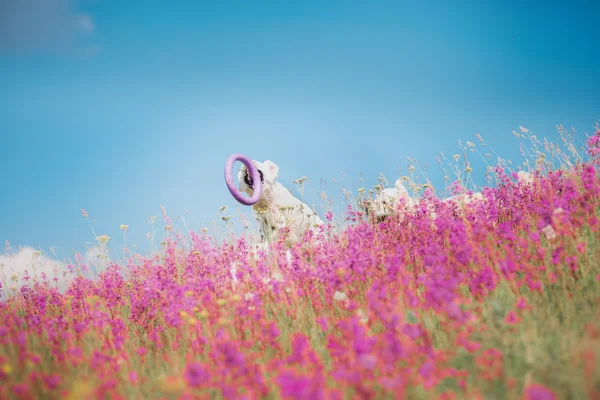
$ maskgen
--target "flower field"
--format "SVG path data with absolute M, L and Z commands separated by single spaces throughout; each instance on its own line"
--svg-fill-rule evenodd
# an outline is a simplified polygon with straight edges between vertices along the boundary
M 268 254 L 254 255 L 242 237 L 215 245 L 208 234 L 190 233 L 192 247 L 183 246 L 179 234 L 165 241 L 162 253 L 152 258 L 111 264 L 94 280 L 77 277 L 62 294 L 49 281 L 22 288 L 18 294 L 0 303 L 0 398 L 110 399 L 259 399 L 568 399 L 600 398 L 600 177 L 599 131 L 587 141 L 588 160 L 569 167 L 537 174 L 533 182 L 518 182 L 516 177 L 497 167 L 498 185 L 483 190 L 484 200 L 462 207 L 441 201 L 426 189 L 416 212 L 373 224 L 351 206 L 345 211 L 346 229 L 337 232 L 330 223 L 322 227 L 323 242 L 309 236 L 290 250 L 293 256 L 288 264 L 283 245 L 277 243 Z M 237 283 L 229 274 L 232 263 L 237 262 Z

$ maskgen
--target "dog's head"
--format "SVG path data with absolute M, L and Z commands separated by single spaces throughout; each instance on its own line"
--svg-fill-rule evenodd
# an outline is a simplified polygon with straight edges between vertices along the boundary
M 276 164 L 269 160 L 264 161 L 263 163 L 253 160 L 252 161 L 253 166 L 258 169 L 262 185 L 262 193 L 270 192 L 275 181 L 278 177 L 279 168 Z M 238 173 L 239 189 L 251 196 L 253 195 L 255 185 L 251 173 L 243 163 Z

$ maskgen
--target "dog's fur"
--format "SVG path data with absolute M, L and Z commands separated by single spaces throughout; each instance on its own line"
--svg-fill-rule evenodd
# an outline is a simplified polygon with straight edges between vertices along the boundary
M 324 223 L 317 214 L 311 210 L 309 206 L 296 197 L 276 179 L 278 178 L 279 167 L 271 161 L 267 160 L 262 163 L 252 160 L 253 165 L 258 169 L 262 179 L 262 191 L 260 199 L 253 207 L 256 217 L 260 225 L 260 230 L 264 240 L 268 242 L 277 242 L 282 235 L 284 229 L 289 228 L 286 245 L 300 241 L 307 231 Z M 251 196 L 254 192 L 252 179 L 246 166 L 242 165 L 238 173 L 239 189 Z
M 269 252 L 269 244 L 276 242 L 282 237 L 284 229 L 289 229 L 286 238 L 286 247 L 300 241 L 305 233 L 310 229 L 317 236 L 316 228 L 324 223 L 317 214 L 311 210 L 308 205 L 292 195 L 290 191 L 277 181 L 279 168 L 276 164 L 269 160 L 262 162 L 252 160 L 252 164 L 258 169 L 262 184 L 262 192 L 259 201 L 253 206 L 254 214 L 259 224 L 262 240 L 259 244 L 252 246 L 251 252 L 256 256 L 259 251 Z M 254 182 L 246 166 L 242 165 L 238 173 L 239 190 L 251 196 L 254 192 Z M 230 270 L 233 280 L 233 284 L 237 285 L 237 263 L 233 262 Z M 292 255 L 288 248 L 286 252 L 286 259 L 289 266 L 292 261 Z
M 397 179 L 393 188 L 385 188 L 378 193 L 373 200 L 367 200 L 363 202 L 361 206 L 365 211 L 368 217 L 373 216 L 376 222 L 382 222 L 390 215 L 394 213 L 410 211 L 416 206 L 416 202 L 410 196 L 407 190 L 400 179 Z

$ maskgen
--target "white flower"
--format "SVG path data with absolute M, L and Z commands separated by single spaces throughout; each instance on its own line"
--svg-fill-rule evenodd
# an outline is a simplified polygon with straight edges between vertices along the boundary
M 347 295 L 344 292 L 336 291 L 333 296 L 334 300 L 339 301 L 343 301 L 347 299 Z
M 110 239 L 111 238 L 107 235 L 103 235 L 96 237 L 96 241 L 101 245 L 105 245 Z
M 546 227 L 542 229 L 542 231 L 545 235 L 548 240 L 554 240 L 556 237 L 556 233 L 552 225 L 547 225 Z
M 273 275 L 273 279 L 276 281 L 283 282 L 283 275 L 279 272 L 274 272 Z

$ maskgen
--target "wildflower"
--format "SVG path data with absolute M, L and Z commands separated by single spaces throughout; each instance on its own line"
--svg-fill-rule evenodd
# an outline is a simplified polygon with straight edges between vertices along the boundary
M 520 131 L 523 133 L 528 133 L 529 131 L 528 129 L 522 126 L 519 126 Z
M 184 374 L 185 379 L 188 385 L 192 387 L 198 387 L 203 385 L 207 383 L 210 379 L 211 375 L 200 363 L 196 362 L 192 362 L 186 366 Z
M 88 218 L 88 214 L 86 210 L 82 208 L 80 210 L 82 215 L 84 218 Z
M 333 296 L 334 300 L 338 301 L 342 301 L 347 300 L 347 296 L 344 292 L 336 291 Z
M 328 211 L 325 215 L 326 219 L 330 222 L 332 221 L 333 217 L 333 213 L 330 211 Z
M 326 317 L 319 317 L 321 318 L 317 318 L 317 322 L 324 333 L 325 332 L 327 331 L 329 326 L 328 321 Z
M 225 206 L 221 206 L 219 210 L 221 212 L 222 212 L 226 211 L 228 207 L 224 205 Z
M 556 396 L 553 391 L 541 385 L 533 384 L 528 386 L 525 390 L 525 400 L 555 400 Z
M 505 323 L 512 325 L 513 325 L 520 321 L 519 320 L 515 312 L 514 311 L 510 311 L 506 316 L 505 319 Z
M 101 246 L 106 244 L 110 239 L 111 238 L 107 235 L 103 235 L 96 237 L 96 240 Z
M 526 300 L 522 297 L 519 297 L 519 298 L 516 305 L 518 307 L 516 308 L 522 309 L 529 308 L 529 305 L 528 305 Z
M 191 297 L 194 293 L 193 291 L 189 290 L 184 293 L 184 294 L 186 298 L 187 298 Z
M 138 381 L 138 379 L 136 371 L 131 371 L 129 374 L 129 381 L 134 385 L 136 385 Z
M 147 354 L 148 350 L 144 347 L 138 347 L 136 351 L 138 355 L 143 357 L 143 356 Z
M 368 316 L 364 310 L 363 309 L 359 309 L 356 314 L 359 318 L 359 321 L 364 324 L 366 324 L 368 321 Z
M 548 240 L 551 241 L 555 239 L 556 239 L 556 233 L 552 225 L 548 225 L 542 229 L 542 231 L 545 235 Z
M 216 301 L 217 305 L 221 306 L 227 303 L 228 302 L 224 299 L 217 299 Z
M 415 167 L 411 165 L 411 167 L 410 165 L 408 169 L 411 173 L 412 172 L 415 170 Z
M 247 301 L 252 299 L 254 296 L 254 294 L 250 292 L 249 292 L 244 295 L 244 299 Z
M 11 374 L 12 370 L 13 370 L 10 364 L 6 363 L 1 366 L 0 370 L 4 375 L 8 375 Z
M 206 233 L 207 231 L 208 233 L 208 228 L 202 228 L 202 230 L 201 228 L 202 232 Z
M 93 388 L 90 383 L 83 381 L 76 381 L 73 386 L 68 396 L 67 395 L 67 400 L 77 400 L 91 397 L 92 391 L 93 393 Z
M 128 225 L 124 224 L 121 224 L 120 226 L 120 230 L 127 231 L 128 229 Z
M 176 393 L 180 392 L 185 389 L 185 381 L 180 377 L 167 377 L 163 375 L 158 380 L 161 387 L 165 392 L 170 393 Z
M 208 318 L 209 314 L 207 310 L 203 310 L 199 313 L 199 317 L 205 319 L 203 318 Z
M 453 157 L 454 160 L 457 161 L 459 160 L 461 156 L 459 154 L 455 154 Z

